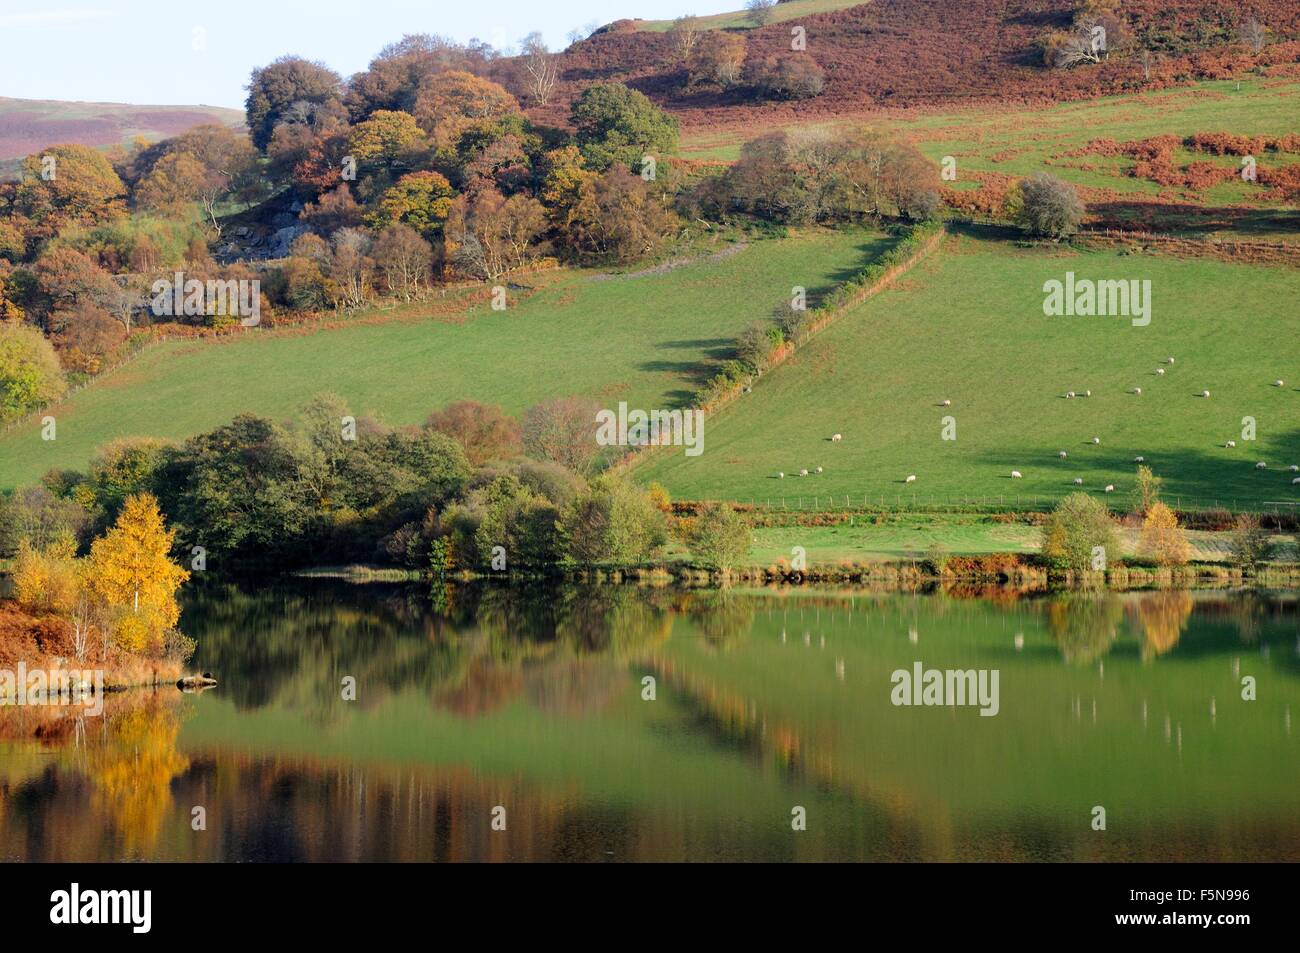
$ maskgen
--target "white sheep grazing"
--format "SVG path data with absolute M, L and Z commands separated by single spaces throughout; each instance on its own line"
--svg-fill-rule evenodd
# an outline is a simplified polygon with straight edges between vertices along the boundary
M 1092 438 L 1092 442 L 1095 446 L 1096 445 L 1100 443 L 1100 438 L 1095 436 Z
M 1113 492 L 1115 488 L 1114 485 L 1108 485 L 1104 489 L 1104 493 L 1109 493 Z
M 950 399 L 944 399 L 942 402 L 942 406 L 951 406 L 951 402 L 952 403 Z
M 1157 376 L 1162 376 L 1166 373 L 1164 368 L 1157 368 L 1155 372 Z
M 823 467 L 819 466 L 817 466 L 815 471 L 816 473 L 821 474 L 823 471 Z
M 842 439 L 842 435 L 839 433 L 834 433 L 831 438 L 832 442 L 840 442 Z
M 1058 451 L 1058 457 L 1064 460 L 1068 456 L 1067 452 L 1063 450 Z
M 782 471 L 778 471 L 777 476 L 778 479 L 784 479 L 786 474 Z
M 1142 387 L 1135 387 L 1133 391 L 1134 394 L 1140 396 L 1142 393 Z
M 1076 396 L 1074 391 L 1070 391 L 1065 394 L 1067 399 L 1071 399 Z
M 1091 390 L 1085 390 L 1084 395 L 1086 397 L 1091 397 Z
M 1011 473 L 1011 478 L 1016 479 L 1022 478 L 1021 472 L 1014 469 Z
M 809 471 L 806 469 L 801 469 L 799 473 L 799 476 L 803 477 L 807 476 Z
M 1073 484 L 1079 486 L 1083 485 L 1083 478 L 1076 478 L 1073 480 Z
M 1290 472 L 1300 472 L 1300 466 L 1292 465 L 1288 468 Z
M 1171 356 L 1167 358 L 1167 363 L 1171 365 L 1175 363 L 1175 358 Z
M 1265 461 L 1260 461 L 1255 464 L 1255 468 L 1258 470 L 1266 469 L 1267 465 Z
M 916 475 L 910 475 L 906 477 L 905 483 L 909 484 L 915 482 L 917 479 Z
M 1138 456 L 1134 458 L 1134 463 L 1144 463 L 1145 461 L 1144 456 Z
M 1235 448 L 1236 444 L 1235 440 L 1228 440 L 1225 445 L 1226 448 Z
M 1300 477 L 1299 477 L 1292 479 L 1292 485 L 1300 485 Z
M 1274 386 L 1281 387 L 1285 386 L 1285 382 L 1281 379 L 1274 380 Z
M 1210 391 L 1208 390 L 1203 390 L 1201 394 L 1202 398 L 1209 398 L 1210 396 Z

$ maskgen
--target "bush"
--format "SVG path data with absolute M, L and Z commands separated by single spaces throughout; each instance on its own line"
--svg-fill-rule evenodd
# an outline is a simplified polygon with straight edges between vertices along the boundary
M 754 63 L 749 70 L 749 81 L 759 95 L 770 98 L 793 100 L 811 98 L 820 94 L 825 86 L 825 71 L 806 54 L 787 53 L 777 56 L 767 57 Z
M 1252 514 L 1241 514 L 1237 518 L 1231 531 L 1229 543 L 1231 560 L 1245 572 L 1252 572 L 1267 559 L 1270 547 L 1267 531 L 1262 528 L 1258 517 Z
M 689 537 L 689 547 L 696 562 L 703 567 L 725 574 L 748 558 L 752 540 L 750 522 L 726 503 L 705 503 L 700 506 L 693 520 Z
M 1084 214 L 1084 207 L 1074 187 L 1048 174 L 1039 172 L 1021 181 L 1018 187 L 1018 209 L 1017 220 L 1030 234 L 1048 237 L 1057 240 L 1073 235 L 1078 229 Z
M 1109 561 L 1112 555 L 1118 553 L 1118 538 L 1114 522 L 1109 511 L 1103 503 L 1084 493 L 1076 492 L 1065 497 L 1047 518 L 1042 529 L 1042 554 L 1053 568 L 1082 572 L 1092 569 L 1094 553 L 1100 548 L 1103 558 Z

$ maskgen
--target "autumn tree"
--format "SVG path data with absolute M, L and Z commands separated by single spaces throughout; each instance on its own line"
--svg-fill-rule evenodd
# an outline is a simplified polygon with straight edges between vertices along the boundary
M 699 18 L 694 15 L 685 15 L 676 18 L 670 28 L 670 34 L 673 41 L 674 50 L 679 60 L 683 62 L 688 62 L 702 33 L 702 28 Z
M 1139 550 L 1153 559 L 1161 566 L 1185 565 L 1190 558 L 1191 548 L 1185 532 L 1179 525 L 1177 517 L 1169 507 L 1157 501 L 1147 510 L 1140 534 Z
M 471 464 L 477 467 L 489 462 L 510 460 L 523 452 L 522 431 L 519 423 L 503 411 L 499 406 L 482 404 L 475 401 L 463 400 L 453 403 L 430 415 L 426 424 L 428 428 L 453 438 L 463 447 Z
M 602 175 L 585 180 L 579 185 L 577 197 L 564 213 L 560 231 L 565 244 L 581 257 L 623 262 L 639 259 L 661 245 L 678 224 L 675 214 L 665 207 L 650 184 L 621 166 L 614 166 Z
M 446 249 L 449 260 L 463 273 L 489 281 L 494 281 L 509 272 L 524 267 L 540 255 L 543 250 L 540 241 L 547 227 L 546 210 L 537 200 L 521 193 L 506 198 L 494 188 L 459 197 L 453 204 L 446 226 Z
M 52 341 L 60 353 L 62 365 L 68 370 L 90 374 L 98 373 L 105 357 L 125 340 L 125 333 L 122 327 L 105 308 L 89 300 L 81 300 L 55 310 L 49 316 L 48 323 Z
M 138 207 L 170 217 L 180 217 L 198 201 L 206 182 L 205 170 L 196 158 L 185 152 L 175 152 L 162 157 L 136 187 L 134 197 Z
M 721 31 L 709 31 L 699 38 L 687 59 L 687 85 L 715 84 L 725 87 L 733 86 L 741 80 L 746 57 L 747 45 L 745 36 Z
M 373 228 L 381 228 L 397 223 L 409 225 L 422 235 L 432 237 L 439 233 L 452 210 L 454 191 L 446 178 L 437 172 L 427 170 L 405 174 L 384 194 L 367 218 L 367 222 Z
M 1152 507 L 1159 499 L 1160 491 L 1163 480 L 1154 474 L 1151 468 L 1145 465 L 1138 465 L 1134 487 L 1134 503 L 1138 509 L 1138 513 L 1145 516 L 1149 513 Z
M 128 496 L 113 527 L 91 545 L 89 578 L 92 588 L 114 614 L 113 629 L 114 642 L 127 651 L 140 651 L 148 647 L 161 649 L 164 634 L 175 627 L 181 614 L 175 593 L 189 577 L 189 572 L 170 560 L 175 532 L 167 528 L 155 497 L 145 493 Z
M 502 86 L 488 80 L 457 69 L 434 74 L 422 81 L 412 111 L 421 128 L 428 134 L 435 148 L 445 157 L 454 154 L 463 136 L 473 131 L 482 132 L 500 128 L 503 122 L 519 115 L 519 104 Z
M 591 474 L 602 449 L 596 441 L 596 414 L 601 408 L 595 401 L 577 396 L 548 399 L 527 409 L 522 420 L 523 439 L 525 452 L 534 459 L 554 462 L 582 475 Z
M 323 64 L 292 56 L 285 56 L 264 67 L 252 70 L 245 107 L 246 118 L 253 144 L 260 150 L 266 152 L 277 126 L 285 122 L 304 124 L 310 121 L 315 111 L 330 104 L 340 104 L 341 78 Z
M 372 250 L 372 255 L 378 268 L 382 272 L 389 292 L 408 301 L 420 294 L 429 281 L 433 264 L 433 247 L 411 227 L 398 223 L 387 227 L 376 237 Z
M 521 51 L 520 60 L 526 75 L 528 92 L 539 105 L 548 105 L 559 77 L 559 58 L 549 50 L 540 32 L 535 31 L 527 35 L 521 42 Z
M 355 309 L 363 306 L 370 296 L 373 259 L 369 257 L 372 241 L 367 233 L 359 229 L 340 229 L 332 238 L 328 269 L 336 295 L 336 304 L 346 309 Z
M 427 147 L 426 135 L 411 114 L 400 111 L 378 110 L 362 122 L 352 128 L 348 136 L 348 152 L 356 161 L 360 169 L 369 173 L 379 171 L 392 172 L 411 171 L 415 166 L 419 156 Z
M 126 187 L 108 159 L 100 152 L 88 146 L 69 144 L 51 146 L 40 154 L 27 157 L 21 167 L 22 180 L 15 189 L 14 211 L 38 224 L 44 224 L 56 229 L 68 224 L 97 224 L 125 214 Z

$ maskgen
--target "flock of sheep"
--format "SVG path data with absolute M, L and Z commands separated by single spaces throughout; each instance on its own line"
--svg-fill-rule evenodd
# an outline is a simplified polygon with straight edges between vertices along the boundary
M 904 484 L 912 484 L 919 478 L 914 474 L 908 474 L 904 480 Z M 1010 479 L 1023 479 L 1021 471 L 1013 469 L 1010 473 Z M 842 441 L 842 433 L 831 434 L 830 441 L 837 443 Z M 1065 399 L 1075 399 L 1080 395 L 1073 390 L 1065 393 Z M 1164 376 L 1166 372 L 1165 367 L 1159 367 L 1155 369 L 1155 376 Z M 1267 468 L 1266 462 L 1260 461 L 1255 464 L 1256 470 L 1263 470 Z M 1134 463 L 1142 465 L 1145 461 L 1145 456 L 1139 455 L 1134 458 Z M 944 398 L 939 405 L 943 407 L 950 407 L 952 403 L 951 399 Z M 1115 489 L 1114 484 L 1107 484 L 1104 488 L 1104 493 L 1112 493 Z M 1074 486 L 1082 486 L 1084 481 L 1080 476 L 1072 480 Z M 1236 440 L 1228 440 L 1225 444 L 1225 448 L 1236 448 Z M 1285 386 L 1284 380 L 1278 379 L 1273 382 L 1274 386 L 1281 388 Z M 1065 459 L 1069 456 L 1065 450 L 1059 450 L 1058 459 Z M 1136 397 L 1142 394 L 1142 387 L 1134 387 L 1132 392 Z M 1200 396 L 1205 399 L 1211 397 L 1210 390 L 1202 390 Z M 1164 363 L 1168 365 L 1175 365 L 1175 357 L 1169 356 Z M 1288 470 L 1293 473 L 1300 472 L 1300 466 L 1291 465 Z M 809 469 L 800 469 L 799 476 L 804 477 L 810 474 Z M 1091 441 L 1093 445 L 1099 445 L 1101 441 L 1099 436 L 1094 436 Z M 1092 390 L 1083 390 L 1082 397 L 1092 397 Z M 785 471 L 779 471 L 775 476 L 779 479 L 785 479 Z M 1300 485 L 1300 476 L 1291 480 L 1293 485 Z M 819 465 L 813 472 L 819 474 L 823 472 L 823 468 Z

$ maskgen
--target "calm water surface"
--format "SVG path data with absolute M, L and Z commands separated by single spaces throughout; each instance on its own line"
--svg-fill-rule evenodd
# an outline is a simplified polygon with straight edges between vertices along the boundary
M 631 588 L 454 591 L 311 582 L 267 588 L 212 587 L 190 595 L 181 624 L 201 645 L 194 664 L 219 676 L 219 687 L 199 695 L 136 691 L 112 697 L 103 718 L 77 718 L 71 709 L 0 708 L 0 858 L 11 860 L 341 861 L 366 860 L 1300 860 L 1300 611 L 1294 594 L 1164 593 L 1049 596 L 698 592 Z M 891 673 L 920 661 L 926 668 L 998 670 L 1000 712 L 982 718 L 977 707 L 892 705 Z M 1096 806 L 1106 810 L 1106 831 L 1091 829 Z M 191 829 L 195 806 L 206 811 L 206 830 Z M 1257 699 L 1241 699 L 1246 677 L 1255 679 Z M 806 812 L 806 830 L 791 829 L 796 807 Z M 342 698 L 346 677 L 355 679 L 356 701 Z M 505 808 L 505 831 L 492 830 L 497 807 Z

